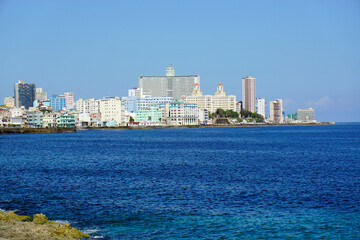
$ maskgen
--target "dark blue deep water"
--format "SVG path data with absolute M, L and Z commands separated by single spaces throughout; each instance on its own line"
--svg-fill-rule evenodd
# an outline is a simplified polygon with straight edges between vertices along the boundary
M 51 220 L 68 221 L 74 226 L 88 232 L 93 238 L 114 239 L 254 239 L 285 238 L 302 239 L 316 238 L 323 239 L 360 239 L 360 125 L 334 125 L 330 126 L 174 129 L 94 131 L 82 131 L 77 133 L 0 135 L 0 208 L 4 210 L 18 210 L 19 214 L 30 215 L 44 212 Z

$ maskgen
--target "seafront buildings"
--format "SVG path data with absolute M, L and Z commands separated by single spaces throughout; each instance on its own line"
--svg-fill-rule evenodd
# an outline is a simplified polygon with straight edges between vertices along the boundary
M 255 80 L 257 79 L 250 77 L 252 76 L 247 76 L 242 79 L 242 97 L 243 109 L 253 112 L 256 112 L 256 89 Z
M 144 94 L 150 95 L 153 97 L 172 97 L 178 100 L 183 96 L 187 96 L 191 95 L 192 90 L 195 83 L 200 84 L 200 75 L 179 76 L 175 76 L 175 70 L 170 63 L 170 66 L 166 70 L 166 76 L 139 76 L 139 87 L 143 90 Z
M 235 95 L 226 95 L 223 84 L 219 83 L 213 95 L 204 95 L 200 87 L 200 75 L 180 76 L 175 76 L 175 69 L 170 65 L 166 70 L 166 76 L 139 76 L 139 86 L 128 90 L 128 97 L 105 97 L 101 99 L 90 98 L 85 100 L 81 98 L 75 101 L 73 92 L 67 92 L 47 98 L 47 93 L 41 88 L 35 88 L 35 84 L 25 83 L 23 79 L 14 85 L 14 96 L 5 97 L 3 106 L 0 106 L 0 126 L 53 127 L 70 127 L 75 125 L 81 127 L 94 127 L 107 126 L 112 127 L 129 125 L 186 125 L 209 124 L 211 118 L 223 116 L 212 114 L 219 109 L 241 113 L 239 117 L 229 114 L 225 116 L 231 116 L 231 123 L 255 123 L 254 115 L 242 110 L 244 109 L 262 115 L 267 123 L 290 123 L 315 122 L 314 109 L 298 109 L 298 113 L 290 114 L 285 119 L 282 98 L 269 102 L 269 116 L 266 115 L 266 100 L 262 98 L 256 98 L 255 78 L 248 76 L 242 78 L 242 101 L 237 101 Z
M 26 108 L 32 107 L 34 102 L 35 98 L 36 89 L 35 84 L 31 83 L 25 83 L 25 81 L 20 79 L 18 83 L 15 83 L 14 92 L 15 102 L 15 106 L 18 107 L 24 106 Z

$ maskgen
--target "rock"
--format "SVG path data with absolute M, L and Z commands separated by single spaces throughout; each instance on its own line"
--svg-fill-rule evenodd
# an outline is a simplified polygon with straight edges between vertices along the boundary
M 24 239 L 31 240 L 48 240 L 52 239 L 57 240 L 64 239 L 73 240 L 71 239 L 89 238 L 89 235 L 75 228 L 71 227 L 70 223 L 67 222 L 62 225 L 58 223 L 53 221 L 49 221 L 47 217 L 43 214 L 34 214 L 33 220 L 31 223 L 31 217 L 18 215 L 11 211 L 7 212 L 0 212 L 0 240 L 3 238 L 5 239 L 20 240 Z
M 38 224 L 44 224 L 49 223 L 49 222 L 48 218 L 43 214 L 42 213 L 38 214 L 34 214 L 33 217 L 33 223 Z
M 12 211 L 7 211 L 9 212 L 0 212 L 0 221 L 13 222 L 17 222 L 27 220 L 31 220 L 31 217 L 27 216 L 18 215 L 16 214 Z

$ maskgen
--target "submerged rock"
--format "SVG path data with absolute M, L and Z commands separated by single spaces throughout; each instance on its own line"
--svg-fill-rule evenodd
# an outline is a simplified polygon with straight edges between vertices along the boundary
M 71 227 L 70 223 L 67 222 L 63 224 L 58 223 L 53 221 L 49 221 L 47 217 L 43 214 L 35 214 L 32 218 L 28 216 L 24 216 L 18 215 L 11 211 L 6 212 L 0 212 L 0 238 L 19 240 L 21 239 L 38 240 L 55 239 L 53 240 L 62 239 L 74 239 L 89 238 L 89 235 L 75 228 Z

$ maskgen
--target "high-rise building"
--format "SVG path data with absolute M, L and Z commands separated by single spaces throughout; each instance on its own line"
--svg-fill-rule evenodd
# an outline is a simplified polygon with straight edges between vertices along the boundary
M 74 93 L 72 92 L 65 92 L 64 95 L 65 97 L 66 107 L 70 107 L 68 108 L 74 107 Z
M 256 110 L 256 91 L 255 78 L 252 78 L 251 76 L 247 76 L 242 79 L 242 95 L 243 109 L 253 112 L 257 111 Z
M 15 83 L 14 91 L 15 101 L 15 106 L 18 107 L 24 106 L 26 108 L 32 107 L 34 102 L 35 98 L 36 89 L 35 84 L 31 83 L 25 83 L 25 81 L 20 79 L 18 83 Z
M 15 107 L 15 101 L 14 97 L 8 96 L 6 97 L 5 97 L 4 101 L 4 105 L 7 107 L 11 108 Z
M 199 109 L 204 109 L 208 110 L 208 112 L 212 113 L 216 111 L 217 109 L 230 110 L 236 111 L 236 96 L 232 95 L 226 96 L 225 91 L 223 85 L 219 83 L 216 90 L 214 95 L 202 95 L 202 91 L 200 89 L 200 85 L 198 84 L 194 84 L 194 87 L 191 96 L 182 97 L 182 98 L 185 102 L 190 103 L 197 104 Z
M 282 103 L 282 99 L 277 99 L 274 101 L 270 101 L 270 116 L 269 121 L 273 122 L 274 123 L 283 123 L 284 121 L 282 111 L 283 113 Z
M 41 88 L 36 88 L 36 93 L 35 100 L 37 100 L 39 102 L 47 101 L 47 93 L 42 91 L 44 90 Z
M 65 107 L 66 109 L 66 100 L 64 95 L 55 95 L 50 98 L 50 106 L 53 110 L 57 112 L 58 111 L 60 111 L 64 109 Z
M 192 92 L 194 83 L 200 84 L 200 75 L 180 76 L 175 76 L 175 70 L 170 63 L 170 66 L 166 70 L 166 76 L 139 76 L 139 88 L 142 88 L 144 93 L 148 94 L 154 97 L 174 97 L 175 99 L 179 99 L 183 96 L 190 96 Z
M 314 109 L 310 108 L 308 109 L 298 109 L 297 116 L 297 120 L 304 122 L 315 121 L 315 118 Z
M 265 118 L 265 105 L 266 107 L 265 99 L 263 98 L 256 98 L 256 113 L 260 114 L 261 115 Z

